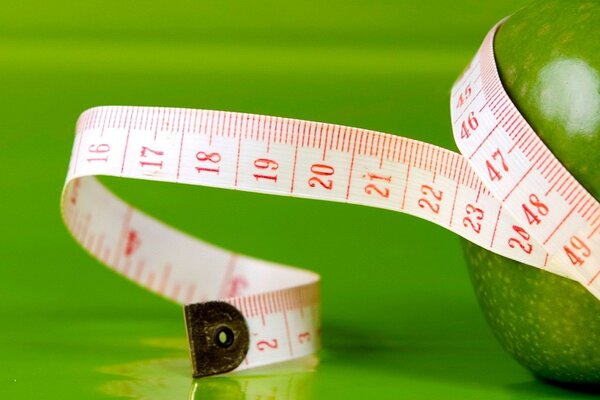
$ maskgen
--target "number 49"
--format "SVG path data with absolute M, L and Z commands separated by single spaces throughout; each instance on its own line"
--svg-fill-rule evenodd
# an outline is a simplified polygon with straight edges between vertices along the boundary
M 586 258 L 588 258 L 592 254 L 591 250 L 587 244 L 581 239 L 577 236 L 573 236 L 569 241 L 569 243 L 562 247 L 573 266 L 582 265 L 584 264 Z

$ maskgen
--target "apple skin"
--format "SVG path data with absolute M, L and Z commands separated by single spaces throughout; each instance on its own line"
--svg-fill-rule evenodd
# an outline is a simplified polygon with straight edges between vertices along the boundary
M 532 2 L 507 19 L 496 34 L 494 46 L 497 65 L 504 86 L 514 103 L 549 148 L 588 191 L 598 200 L 600 192 L 600 1 L 553 0 Z M 600 302 L 577 282 L 494 254 L 467 241 L 463 241 L 469 271 L 476 295 L 485 316 L 494 333 L 504 348 L 519 362 L 541 378 L 558 382 L 600 384 Z

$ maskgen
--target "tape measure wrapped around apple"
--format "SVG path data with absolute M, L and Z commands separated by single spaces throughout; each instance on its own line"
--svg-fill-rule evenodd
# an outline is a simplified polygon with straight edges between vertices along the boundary
M 559 0 L 532 2 L 506 20 L 497 33 L 494 44 L 497 65 L 503 85 L 512 100 L 539 136 L 567 169 L 596 199 L 600 198 L 600 37 L 600 2 Z M 600 302 L 577 283 L 497 255 L 465 241 L 464 246 L 475 291 L 488 322 L 505 349 L 538 376 L 557 381 L 600 383 Z M 576 236 L 566 244 L 571 269 L 577 270 L 585 261 L 585 238 Z M 529 252 L 529 234 L 516 230 L 513 245 Z M 574 189 L 564 178 L 557 186 L 565 193 L 572 193 Z M 530 215 L 536 225 L 538 216 Z M 550 176 L 558 174 L 555 169 Z
M 318 349 L 320 339 L 319 276 L 311 272 L 267 262 L 220 249 L 167 226 L 118 199 L 93 176 L 102 175 L 174 182 L 360 204 L 412 214 L 450 229 L 486 251 L 469 244 L 466 248 L 477 292 L 492 325 L 507 349 L 536 373 L 553 379 L 575 381 L 600 381 L 600 352 L 583 337 L 591 334 L 568 330 L 581 321 L 599 332 L 595 318 L 600 290 L 600 205 L 565 168 L 546 147 L 508 97 L 497 71 L 493 51 L 495 28 L 489 33 L 476 57 L 452 89 L 451 106 L 453 130 L 462 155 L 426 143 L 377 132 L 322 123 L 227 112 L 145 107 L 98 107 L 84 112 L 78 121 L 73 153 L 62 199 L 63 220 L 80 244 L 105 264 L 143 286 L 184 305 L 195 377 L 269 364 L 311 354 Z M 500 31 L 499 39 L 510 35 L 513 16 Z M 546 314 L 530 310 L 538 304 L 552 305 Z M 540 268 L 521 271 L 511 260 Z M 563 332 L 572 333 L 575 345 L 563 338 Z M 564 367 L 549 364 L 567 357 Z M 552 294 L 555 299 L 540 298 L 540 294 Z M 550 328 L 540 330 L 546 317 Z M 563 303 L 562 287 L 570 303 Z M 543 334 L 559 339 L 551 343 Z M 553 274 L 571 277 L 576 283 Z

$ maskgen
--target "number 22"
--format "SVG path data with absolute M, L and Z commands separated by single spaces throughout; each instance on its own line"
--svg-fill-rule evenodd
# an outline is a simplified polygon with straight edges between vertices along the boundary
M 424 208 L 429 208 L 433 213 L 438 214 L 440 210 L 440 206 L 439 202 L 443 199 L 443 192 L 439 190 L 435 190 L 435 189 L 428 185 L 421 185 L 421 193 L 425 196 L 418 200 L 419 207 Z M 434 198 L 431 202 L 428 198 L 428 194 Z

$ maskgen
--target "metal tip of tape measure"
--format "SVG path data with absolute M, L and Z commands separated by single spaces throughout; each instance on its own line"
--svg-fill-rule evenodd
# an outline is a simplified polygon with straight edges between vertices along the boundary
M 193 374 L 195 378 L 225 373 L 233 370 L 239 366 L 245 358 L 249 348 L 249 331 L 245 320 L 241 312 L 236 308 L 228 303 L 217 301 L 185 305 L 184 313 L 193 369 Z

